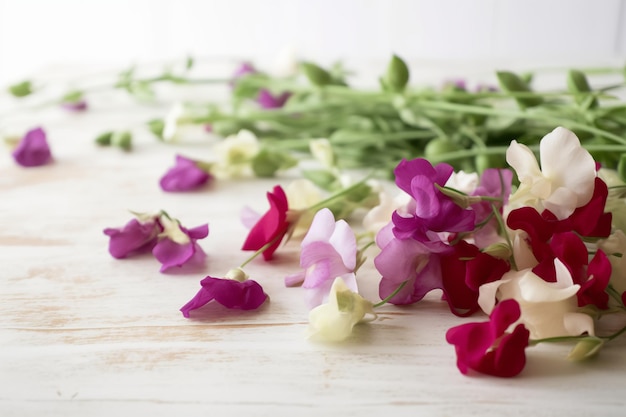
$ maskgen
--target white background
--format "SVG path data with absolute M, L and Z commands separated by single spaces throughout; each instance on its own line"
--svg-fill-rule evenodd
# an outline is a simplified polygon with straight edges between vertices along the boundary
M 300 57 L 324 63 L 339 59 L 367 62 L 385 60 L 394 52 L 408 60 L 511 63 L 530 62 L 603 64 L 621 62 L 626 55 L 626 0 L 250 0 L 0 0 L 0 83 L 14 82 L 58 65 L 78 64 L 84 66 L 124 66 L 131 63 L 183 57 L 188 54 L 219 59 L 226 57 L 268 60 L 286 47 L 293 47 Z

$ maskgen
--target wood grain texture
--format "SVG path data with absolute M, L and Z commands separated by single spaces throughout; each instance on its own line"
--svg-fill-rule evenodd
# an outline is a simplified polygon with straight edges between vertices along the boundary
M 275 262 L 254 261 L 246 271 L 263 285 L 272 301 L 255 312 L 231 312 L 212 304 L 185 320 L 178 310 L 199 289 L 198 281 L 208 273 L 219 276 L 248 257 L 238 249 L 246 233 L 237 216 L 244 204 L 263 211 L 266 207 L 265 193 L 277 180 L 223 181 L 205 190 L 187 194 L 164 194 L 158 187 L 159 176 L 173 163 L 175 152 L 210 160 L 211 152 L 209 145 L 167 145 L 158 143 L 142 130 L 136 129 L 137 147 L 132 154 L 94 147 L 91 141 L 96 134 L 123 121 L 130 125 L 163 111 L 159 108 L 138 110 L 120 105 L 113 114 L 107 109 L 72 116 L 53 109 L 32 115 L 32 124 L 45 123 L 56 163 L 36 169 L 20 169 L 5 152 L 0 161 L 0 416 L 220 415 L 320 416 L 329 415 L 516 416 L 622 416 L 626 403 L 623 393 L 626 380 L 626 344 L 620 340 L 605 349 L 597 359 L 578 365 L 564 360 L 570 346 L 541 346 L 529 349 L 527 369 L 516 379 L 462 376 L 456 368 L 453 348 L 444 341 L 447 328 L 465 321 L 451 315 L 435 293 L 417 305 L 405 308 L 383 307 L 380 320 L 358 327 L 353 337 L 342 345 L 325 345 L 306 341 L 307 311 L 302 290 L 284 288 L 283 276 L 298 269 L 298 244 L 291 244 L 280 250 Z M 211 235 L 200 243 L 208 254 L 205 267 L 160 275 L 158 263 L 148 255 L 119 261 L 109 256 L 102 228 L 122 225 L 130 218 L 127 210 L 146 211 L 164 209 L 190 227 L 208 221 Z M 375 300 L 378 275 L 369 264 L 359 276 L 365 295 Z

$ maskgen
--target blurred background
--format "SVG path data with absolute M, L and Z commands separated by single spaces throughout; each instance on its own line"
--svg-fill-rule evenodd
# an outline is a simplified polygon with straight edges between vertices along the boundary
M 26 78 L 30 75 L 69 66 L 89 68 L 126 66 L 130 64 L 180 58 L 190 55 L 207 59 L 249 59 L 263 64 L 272 62 L 288 49 L 299 58 L 325 63 L 342 60 L 363 66 L 386 61 L 393 52 L 413 63 L 456 63 L 470 66 L 485 63 L 495 66 L 544 65 L 622 65 L 626 52 L 626 0 L 262 0 L 109 0 L 105 1 L 65 0 L 0 0 L 0 83 L 4 85 Z

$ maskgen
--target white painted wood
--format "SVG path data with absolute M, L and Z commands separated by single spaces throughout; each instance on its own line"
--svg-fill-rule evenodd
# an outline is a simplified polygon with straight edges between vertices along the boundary
M 237 219 L 240 208 L 247 204 L 261 211 L 266 208 L 265 193 L 278 181 L 286 184 L 290 179 L 219 182 L 211 189 L 189 194 L 167 194 L 158 189 L 158 180 L 177 152 L 203 159 L 212 157 L 208 138 L 195 144 L 165 145 L 154 140 L 138 124 L 165 111 L 160 107 L 138 107 L 125 100 L 109 99 L 93 102 L 93 111 L 74 116 L 55 109 L 23 113 L 22 124 L 45 126 L 56 159 L 53 165 L 27 170 L 15 165 L 7 152 L 0 153 L 0 416 L 48 416 L 205 415 L 236 416 L 245 415 L 300 416 L 340 415 L 511 416 L 622 416 L 626 401 L 623 394 L 626 369 L 625 340 L 616 341 L 591 362 L 577 365 L 564 360 L 570 346 L 541 346 L 529 349 L 527 369 L 516 379 L 462 376 L 456 369 L 453 348 L 445 342 L 446 329 L 466 321 L 452 316 L 435 293 L 414 307 L 383 307 L 380 320 L 357 328 L 354 337 L 342 345 L 315 344 L 304 339 L 307 317 L 302 290 L 283 287 L 283 276 L 298 269 L 297 244 L 281 248 L 274 263 L 254 262 L 245 269 L 264 286 L 272 301 L 258 312 L 230 312 L 212 305 L 188 321 L 177 310 L 199 289 L 198 281 L 207 274 L 221 275 L 247 257 L 239 248 L 247 232 Z M 129 218 L 128 209 L 143 211 L 164 209 L 190 227 L 208 221 L 211 235 L 200 243 L 208 254 L 206 268 L 183 274 L 159 274 L 157 262 L 149 256 L 118 261 L 110 257 L 102 228 L 123 225 Z M 94 147 L 91 140 L 102 131 L 123 126 L 135 129 L 136 149 L 131 153 Z M 370 263 L 358 275 L 365 296 L 376 299 L 377 274 Z

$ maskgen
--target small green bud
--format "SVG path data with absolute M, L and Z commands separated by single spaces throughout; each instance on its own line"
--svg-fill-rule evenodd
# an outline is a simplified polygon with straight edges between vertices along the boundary
M 126 131 L 122 131 L 120 132 L 114 132 L 111 137 L 111 145 L 116 146 L 126 151 L 131 150 L 132 146 L 132 136 L 130 132 Z
M 332 84 L 333 80 L 331 75 L 329 72 L 315 64 L 308 62 L 303 62 L 299 65 L 301 65 L 302 70 L 307 78 L 313 85 L 321 87 L 327 85 Z
M 405 88 L 409 79 L 409 69 L 404 61 L 396 55 L 393 56 L 388 66 L 383 81 L 384 86 L 391 91 L 396 92 L 402 92 Z
M 114 132 L 110 131 L 109 131 L 102 133 L 95 138 L 95 143 L 100 146 L 107 146 L 111 145 L 111 140 Z
M 163 119 L 154 119 L 147 122 L 148 129 L 160 140 L 163 140 L 163 134 L 165 123 Z
M 263 149 L 256 154 L 252 161 L 252 168 L 256 176 L 261 177 L 273 177 L 277 171 L 280 170 L 289 168 L 295 165 L 296 161 L 291 156 L 286 153 L 280 152 L 273 152 L 267 149 Z
M 504 243 L 496 243 L 486 247 L 483 251 L 485 253 L 496 258 L 507 260 L 513 255 L 513 253 L 509 245 Z
M 8 90 L 10 94 L 11 94 L 15 97 L 24 97 L 29 95 L 33 92 L 32 85 L 31 81 L 26 80 L 19 83 L 11 85 Z
M 483 200 L 478 196 L 470 196 L 464 193 L 452 188 L 439 186 L 437 183 L 436 185 L 440 192 L 450 198 L 454 203 L 463 208 L 467 208 L 473 204 L 479 203 Z
M 327 170 L 303 170 L 302 174 L 304 178 L 310 181 L 317 186 L 322 189 L 329 191 L 333 189 L 337 184 L 339 180 L 335 174 Z
M 569 353 L 567 358 L 572 361 L 581 361 L 589 358 L 595 355 L 602 348 L 604 344 L 604 340 L 600 338 L 593 336 L 589 336 L 581 339 L 576 345 Z
M 591 95 L 583 94 L 593 92 L 584 73 L 577 70 L 569 70 L 567 77 L 567 85 L 569 92 L 575 95 L 574 97 L 577 103 L 587 108 L 593 108 L 597 107 L 598 103 L 597 99 Z

